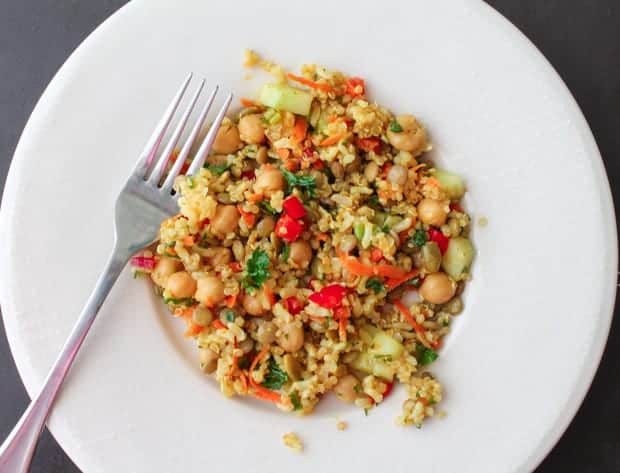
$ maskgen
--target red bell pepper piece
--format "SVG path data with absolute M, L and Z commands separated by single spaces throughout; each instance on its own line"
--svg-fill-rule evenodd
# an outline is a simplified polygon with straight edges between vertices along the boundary
M 298 198 L 294 196 L 290 196 L 284 200 L 283 204 L 283 208 L 286 214 L 295 219 L 299 219 L 306 216 L 306 211 L 304 206 L 302 202 Z
M 309 300 L 324 308 L 331 309 L 339 308 L 348 290 L 345 287 L 338 284 L 333 284 L 323 288 L 319 291 L 314 293 L 309 296 Z
M 446 252 L 449 244 L 449 238 L 445 236 L 442 232 L 434 228 L 430 228 L 428 231 L 430 241 L 436 242 L 438 246 L 442 255 Z
M 241 173 L 241 176 L 240 176 L 242 179 L 253 180 L 255 179 L 255 170 L 249 170 Z
M 356 138 L 356 143 L 359 148 L 367 152 L 372 151 L 377 152 L 381 145 L 381 140 L 377 137 L 371 137 L 367 138 Z
M 287 214 L 283 214 L 276 223 L 275 232 L 278 237 L 289 242 L 292 242 L 298 239 L 302 232 L 304 227 L 302 222 L 294 219 Z
M 386 388 L 384 392 L 383 393 L 383 399 L 385 400 L 393 390 L 394 384 L 393 382 L 386 382 Z
M 293 315 L 296 315 L 302 311 L 303 307 L 302 303 L 301 303 L 297 297 L 293 296 L 286 298 L 285 300 L 286 306 L 289 313 Z

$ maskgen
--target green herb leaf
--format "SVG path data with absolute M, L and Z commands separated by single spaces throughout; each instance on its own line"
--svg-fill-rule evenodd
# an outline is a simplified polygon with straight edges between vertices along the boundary
M 403 131 L 403 129 L 396 119 L 395 117 L 391 122 L 389 126 L 390 131 L 397 133 L 399 133 Z
M 426 231 L 422 229 L 417 229 L 412 239 L 413 244 L 419 248 L 421 248 L 427 241 L 427 235 Z
M 294 392 L 289 395 L 292 404 L 294 408 L 294 411 L 299 411 L 302 407 L 301 402 L 297 393 L 298 392 Z
M 306 191 L 311 198 L 316 196 L 315 188 L 316 190 L 316 182 L 314 177 L 303 175 L 296 175 L 287 170 L 282 168 L 282 172 L 286 180 L 288 185 L 287 194 L 290 193 L 293 187 L 297 187 L 304 191 Z
M 278 215 L 278 213 L 268 202 L 264 201 L 260 201 L 258 205 L 260 209 L 269 214 L 274 216 Z
M 290 252 L 290 245 L 286 244 L 285 243 L 282 247 L 281 255 L 280 255 L 282 260 L 286 262 L 289 258 Z
M 261 385 L 266 388 L 272 390 L 278 390 L 282 388 L 288 381 L 288 376 L 286 372 L 276 362 L 272 356 L 269 361 L 268 367 L 268 371 L 265 375 L 263 383 Z
M 235 312 L 232 310 L 227 310 L 225 314 L 225 318 L 227 322 L 234 322 L 235 318 Z
M 414 277 L 410 282 L 414 287 L 419 288 L 421 285 L 421 279 L 418 277 Z
M 379 207 L 380 205 L 378 196 L 373 194 L 370 198 L 368 198 L 367 202 L 370 206 L 375 207 Z
M 245 274 L 242 281 L 242 287 L 245 289 L 257 289 L 261 287 L 264 282 L 270 275 L 269 269 L 270 262 L 269 257 L 266 252 L 265 252 L 257 248 L 247 262 Z
M 419 363 L 423 366 L 425 366 L 433 362 L 438 359 L 439 355 L 433 349 L 425 347 L 424 345 L 418 344 L 416 347 L 416 357 Z
M 190 190 L 191 188 L 192 190 L 195 186 L 194 176 L 188 176 L 187 178 L 188 180 Z
M 362 392 L 362 388 L 360 384 L 355 384 L 354 388 L 354 392 L 358 394 L 361 394 Z
M 190 297 L 185 297 L 187 298 L 164 298 L 163 301 L 166 304 L 180 305 L 189 306 L 196 304 L 196 300 L 194 298 Z
M 230 164 L 208 164 L 208 163 L 204 165 L 204 168 L 207 169 L 213 173 L 217 175 L 221 175 L 222 174 L 230 168 Z
M 371 289 L 377 294 L 383 291 L 385 291 L 385 287 L 382 282 L 378 279 L 374 278 L 370 278 L 366 283 L 366 288 Z

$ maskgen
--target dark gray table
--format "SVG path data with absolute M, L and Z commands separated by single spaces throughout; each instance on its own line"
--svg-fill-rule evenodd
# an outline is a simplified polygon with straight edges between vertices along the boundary
M 567 83 L 583 110 L 600 147 L 613 190 L 620 184 L 620 165 L 618 161 L 620 144 L 620 2 L 616 0 L 488 0 L 488 2 L 515 23 L 544 53 Z M 70 0 L 4 0 L 0 5 L 0 69 L 2 76 L 0 83 L 0 188 L 3 187 L 13 151 L 25 123 L 44 87 L 69 54 L 97 25 L 127 1 L 121 0 L 100 0 L 93 2 Z M 603 361 L 588 396 L 572 424 L 559 443 L 537 471 L 541 473 L 555 472 L 572 473 L 620 473 L 620 381 L 613 370 L 615 360 L 620 358 L 620 336 L 618 324 L 614 323 Z M 1 326 L 0 352 L 0 439 L 4 439 L 26 406 L 28 400 L 13 363 L 4 332 Z M 79 471 L 66 456 L 47 431 L 42 438 L 31 471 L 38 473 L 67 473 Z

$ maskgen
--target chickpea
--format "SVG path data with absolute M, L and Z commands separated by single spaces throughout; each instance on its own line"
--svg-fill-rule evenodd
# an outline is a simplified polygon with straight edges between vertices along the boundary
M 256 230 L 259 237 L 264 238 L 268 237 L 275 228 L 275 219 L 271 216 L 266 216 L 257 223 Z
M 179 271 L 169 276 L 166 283 L 166 288 L 174 298 L 185 298 L 192 297 L 196 289 L 196 282 L 188 272 L 184 271 Z
M 243 295 L 242 303 L 243 307 L 248 314 L 255 316 L 262 316 L 265 312 L 261 298 L 257 295 L 252 295 L 247 293 Z
M 195 291 L 194 298 L 208 307 L 212 307 L 216 305 L 224 299 L 224 285 L 220 279 L 214 276 L 207 276 L 209 277 L 202 278 L 197 281 L 197 287 Z
M 151 278 L 155 284 L 161 287 L 166 287 L 166 282 L 169 276 L 178 271 L 182 267 L 182 263 L 177 259 L 166 257 L 161 257 L 157 262 L 153 271 L 151 274 Z
M 262 147 L 259 147 L 256 153 L 255 160 L 256 160 L 258 164 L 264 164 L 266 163 L 268 158 L 267 149 L 265 146 L 260 146 Z
M 250 114 L 244 116 L 239 120 L 238 127 L 240 138 L 245 142 L 251 144 L 259 144 L 263 142 L 265 138 L 264 128 L 259 114 Z
M 366 178 L 368 182 L 372 182 L 377 178 L 379 171 L 379 166 L 373 160 L 366 165 L 364 172 L 364 175 Z
M 412 115 L 402 115 L 394 118 L 403 130 L 399 132 L 392 131 L 388 125 L 387 138 L 391 145 L 398 150 L 411 152 L 414 156 L 418 155 L 426 149 L 427 143 L 426 131 L 418 122 L 416 118 Z
M 225 154 L 225 155 L 233 153 L 238 150 L 241 145 L 241 142 L 238 128 L 232 122 L 229 121 L 222 123 L 216 135 L 212 148 L 213 152 L 217 154 Z
M 339 400 L 348 403 L 354 402 L 357 397 L 356 389 L 362 389 L 359 381 L 354 375 L 348 374 L 339 379 L 338 383 L 334 386 L 334 392 Z
M 212 350 L 208 348 L 200 348 L 199 351 L 199 356 L 201 369 L 206 373 L 209 374 L 213 373 L 217 367 L 218 354 Z
M 194 310 L 192 314 L 192 322 L 198 325 L 203 326 L 209 325 L 213 320 L 213 315 L 212 311 L 206 308 L 199 307 Z
M 213 254 L 209 259 L 211 265 L 215 267 L 219 266 L 226 265 L 230 262 L 232 258 L 232 254 L 230 248 L 220 247 L 216 247 L 211 250 Z
M 387 175 L 387 180 L 394 184 L 396 184 L 400 186 L 404 186 L 407 182 L 408 172 L 406 168 L 400 165 L 393 165 L 390 169 Z
M 290 353 L 294 353 L 303 347 L 304 341 L 304 333 L 303 326 L 298 322 L 292 322 L 284 325 L 281 329 L 281 334 L 278 338 L 278 343 L 282 349 Z
M 234 205 L 218 205 L 214 216 L 211 222 L 210 227 L 213 232 L 219 234 L 227 234 L 235 231 L 238 225 L 239 217 L 239 213 L 237 209 Z
M 263 345 L 267 345 L 273 343 L 275 340 L 276 327 L 273 322 L 258 319 L 256 322 L 257 324 L 257 329 L 255 338 L 259 343 Z
M 419 292 L 422 298 L 427 301 L 434 304 L 443 304 L 449 301 L 455 295 L 456 289 L 456 283 L 448 276 L 444 273 L 438 272 L 427 275 L 419 289 Z
M 292 263 L 297 267 L 302 269 L 306 269 L 308 267 L 313 256 L 312 248 L 308 242 L 302 240 L 298 240 L 291 243 L 290 248 L 289 258 Z
M 264 169 L 257 177 L 253 187 L 255 192 L 263 194 L 268 197 L 274 192 L 285 189 L 285 179 L 281 171 L 276 168 L 269 167 L 270 168 Z
M 420 219 L 423 223 L 440 227 L 446 222 L 448 212 L 445 207 L 447 206 L 440 201 L 428 198 L 425 198 L 418 203 L 417 209 Z

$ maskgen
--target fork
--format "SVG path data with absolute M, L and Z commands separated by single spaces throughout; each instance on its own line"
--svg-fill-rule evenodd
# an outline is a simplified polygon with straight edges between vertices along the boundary
M 192 79 L 191 72 L 184 81 L 160 120 L 142 152 L 135 168 L 120 193 L 115 204 L 114 246 L 106 265 L 67 340 L 40 390 L 0 448 L 0 473 L 18 473 L 27 472 L 39 437 L 62 383 L 98 312 L 123 269 L 133 254 L 156 241 L 160 223 L 178 213 L 177 197 L 174 193 L 173 184 L 188 156 L 201 130 L 218 91 L 217 85 L 210 93 L 168 174 L 165 176 L 171 154 L 176 147 L 204 88 L 205 80 L 201 80 L 157 160 L 158 151 Z M 232 94 L 228 94 L 193 158 L 186 174 L 195 175 L 202 167 L 213 144 L 218 130 L 232 100 Z

